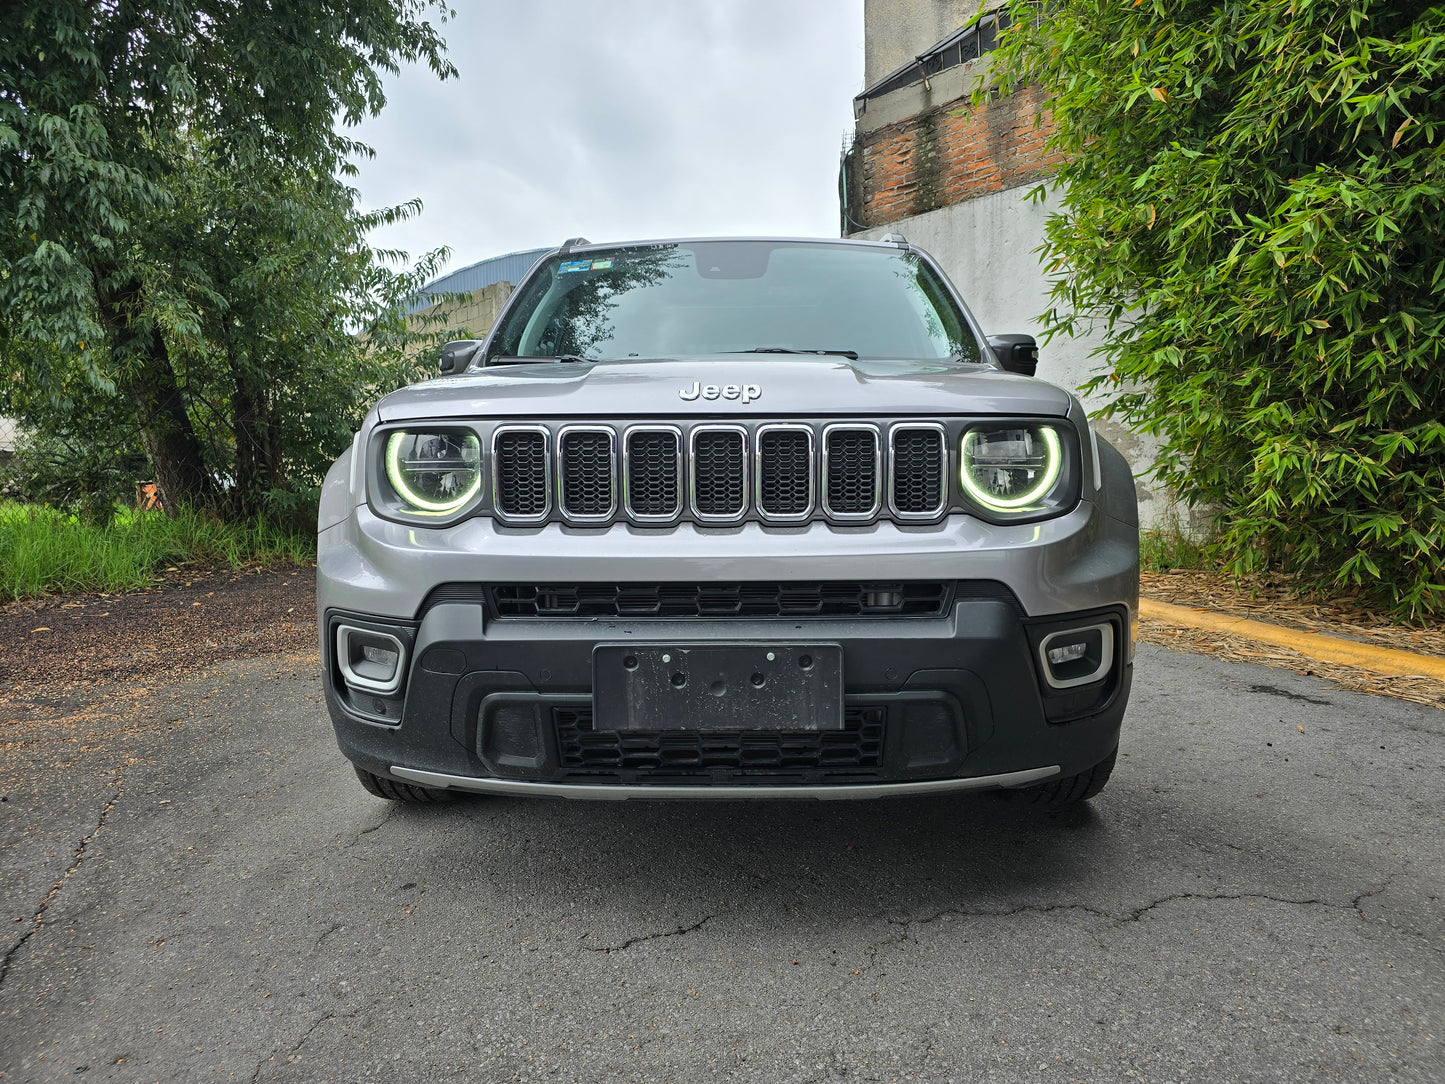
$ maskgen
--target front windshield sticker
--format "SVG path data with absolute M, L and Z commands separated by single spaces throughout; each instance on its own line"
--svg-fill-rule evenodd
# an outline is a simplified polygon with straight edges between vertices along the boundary
M 591 270 L 610 270 L 614 265 L 613 259 L 583 260 L 576 260 L 563 262 L 558 269 L 561 274 L 584 272 Z

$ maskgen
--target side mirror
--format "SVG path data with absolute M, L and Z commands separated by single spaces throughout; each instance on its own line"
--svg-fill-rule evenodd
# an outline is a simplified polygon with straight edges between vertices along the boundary
M 999 359 L 1003 367 L 1007 371 L 1027 376 L 1035 376 L 1038 362 L 1038 349 L 1036 341 L 1032 336 L 1023 334 L 1005 334 L 988 337 L 988 344 Z
M 439 360 L 439 371 L 444 374 L 463 371 L 482 344 L 482 340 L 466 339 L 450 341 L 441 348 Z

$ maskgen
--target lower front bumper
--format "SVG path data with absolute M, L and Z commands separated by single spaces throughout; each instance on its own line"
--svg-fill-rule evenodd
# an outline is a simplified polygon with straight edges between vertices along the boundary
M 863 798 L 1022 786 L 1084 771 L 1107 758 L 1117 746 L 1131 679 L 1128 609 L 1122 606 L 1030 619 L 1009 596 L 984 594 L 957 598 L 947 613 L 928 618 L 823 620 L 525 620 L 492 618 L 481 602 L 456 599 L 432 605 L 417 623 L 407 625 L 330 609 L 323 614 L 324 687 L 339 746 L 358 767 L 375 774 L 437 788 L 608 800 L 631 798 Z M 610 733 L 593 729 L 593 649 L 598 643 L 648 642 L 836 643 L 842 648 L 846 732 L 818 734 L 743 730 L 724 735 L 688 730 Z M 356 696 L 347 688 L 335 660 L 336 628 L 340 623 L 392 631 L 408 651 L 407 683 L 392 697 Z M 1052 690 L 1039 677 L 1039 648 L 1051 629 L 1104 621 L 1114 629 L 1115 662 L 1106 679 L 1080 689 Z
M 620 801 L 633 799 L 676 800 L 812 799 L 828 801 L 877 799 L 886 797 L 934 795 L 959 791 L 1014 788 L 1042 782 L 1060 775 L 1060 767 L 1053 765 L 1023 771 L 987 776 L 898 783 L 795 786 L 717 786 L 619 785 L 540 783 L 489 777 L 459 776 L 395 766 L 390 769 L 391 776 L 431 788 L 520 797 L 549 797 L 582 800 Z

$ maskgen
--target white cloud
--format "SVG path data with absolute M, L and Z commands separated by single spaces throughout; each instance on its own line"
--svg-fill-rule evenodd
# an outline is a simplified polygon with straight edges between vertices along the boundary
M 418 219 L 377 232 L 373 243 L 419 253 L 444 244 L 453 248 L 452 267 L 511 251 L 554 244 L 579 233 L 597 241 L 681 235 L 764 234 L 834 236 L 837 232 L 836 182 L 840 147 L 851 126 L 851 98 L 862 87 L 862 0 L 460 0 L 458 16 L 442 28 L 461 78 L 440 83 L 422 66 L 387 81 L 388 107 L 351 133 L 377 150 L 354 180 L 367 209 L 421 196 L 426 208 Z

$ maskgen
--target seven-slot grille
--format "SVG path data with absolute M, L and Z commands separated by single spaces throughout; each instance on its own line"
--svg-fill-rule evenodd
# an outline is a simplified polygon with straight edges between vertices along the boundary
M 946 429 L 935 422 L 901 422 L 886 427 L 863 422 L 832 423 L 700 424 L 685 429 L 671 425 L 564 425 L 554 432 L 541 425 L 500 426 L 492 436 L 494 510 L 507 523 L 542 523 L 556 514 L 573 524 L 604 523 L 619 515 L 639 523 L 673 523 L 687 513 L 701 524 L 735 524 L 751 517 L 774 523 L 802 523 L 820 514 L 841 522 L 866 522 L 883 513 L 904 520 L 935 520 L 948 504 Z
M 809 518 L 813 509 L 813 437 L 811 429 L 805 426 L 763 426 L 757 434 L 756 502 L 764 516 L 780 520 L 799 520 Z
M 931 517 L 942 511 L 945 501 L 943 470 L 945 459 L 943 431 L 941 427 L 929 426 L 898 426 L 892 432 L 892 456 L 891 490 L 893 510 L 901 516 Z
M 734 427 L 699 427 L 693 431 L 691 485 L 693 504 L 699 518 L 715 520 L 737 519 L 746 511 L 747 495 L 747 479 L 746 430 Z
M 547 453 L 549 437 L 545 430 L 531 428 L 500 431 L 494 437 L 494 498 L 497 509 L 508 518 L 519 520 L 542 520 L 549 512 L 549 494 Z
M 608 519 L 615 510 L 616 470 L 612 432 L 603 428 L 574 427 L 563 430 L 560 438 L 559 487 L 563 514 L 571 519 Z
M 626 486 L 628 512 L 637 519 L 672 519 L 682 508 L 681 435 L 677 430 L 636 428 L 628 431 L 626 438 Z

